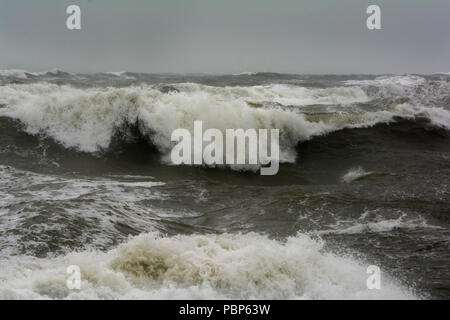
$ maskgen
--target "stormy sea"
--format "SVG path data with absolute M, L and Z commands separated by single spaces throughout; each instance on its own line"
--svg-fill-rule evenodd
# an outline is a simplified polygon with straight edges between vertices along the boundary
M 429 299 L 450 298 L 450 74 L 412 75 L 302 75 L 267 73 L 244 73 L 235 75 L 111 73 L 73 74 L 59 70 L 37 73 L 20 70 L 2 70 L 0 74 L 0 299 Z M 262 176 L 252 168 L 227 166 L 175 165 L 170 161 L 171 133 L 178 128 L 192 129 L 195 120 L 201 120 L 205 128 L 229 129 L 267 128 L 280 130 L 280 169 L 275 176 Z M 67 267 L 77 265 L 81 272 L 81 288 L 74 290 L 67 287 Z M 381 271 L 380 289 L 368 290 L 367 266 L 376 265 Z

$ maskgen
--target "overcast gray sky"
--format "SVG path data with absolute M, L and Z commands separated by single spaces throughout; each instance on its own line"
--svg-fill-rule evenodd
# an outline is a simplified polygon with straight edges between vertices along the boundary
M 267 71 L 293 73 L 427 73 L 450 71 L 450 0 L 265 0 L 85 0 L 81 1 L 51 0 L 0 0 L 0 69 L 18 68 L 39 71 L 57 68 L 72 72 L 131 71 L 139 72 L 212 73 L 234 73 L 248 71 Z M 370 31 L 366 28 L 366 9 L 369 4 L 378 4 L 381 8 L 382 30 Z M 66 7 L 71 4 L 80 5 L 82 29 L 78 31 L 66 30 Z

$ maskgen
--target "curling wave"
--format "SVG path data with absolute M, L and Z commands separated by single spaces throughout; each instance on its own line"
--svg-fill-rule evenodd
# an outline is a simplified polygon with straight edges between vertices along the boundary
M 231 128 L 280 129 L 280 162 L 294 162 L 296 158 L 295 147 L 299 142 L 345 128 L 362 128 L 395 121 L 396 117 L 413 120 L 421 117 L 426 118 L 434 125 L 448 130 L 450 126 L 450 112 L 442 107 L 417 106 L 406 103 L 392 105 L 382 110 L 368 111 L 358 108 L 358 104 L 363 104 L 370 99 L 360 87 L 338 87 L 323 89 L 313 89 L 279 84 L 264 86 L 242 87 L 214 87 L 191 83 L 174 84 L 170 89 L 146 85 L 117 88 L 112 87 L 81 89 L 68 86 L 43 83 L 0 86 L 0 115 L 20 120 L 23 124 L 26 131 L 31 134 L 49 136 L 66 147 L 86 152 L 98 152 L 108 149 L 114 136 L 127 126 L 138 124 L 141 134 L 147 137 L 162 155 L 165 161 L 170 161 L 168 156 L 173 145 L 170 139 L 173 130 L 184 127 L 192 132 L 194 120 L 202 120 L 204 129 L 215 128 L 224 131 Z M 311 112 L 304 108 L 319 105 L 325 106 L 324 112 Z

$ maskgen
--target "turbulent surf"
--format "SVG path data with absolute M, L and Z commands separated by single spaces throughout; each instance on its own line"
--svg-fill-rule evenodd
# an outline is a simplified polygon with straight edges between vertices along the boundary
M 155 298 L 255 298 L 272 299 L 393 298 L 450 298 L 450 214 L 448 182 L 450 175 L 450 88 L 448 75 L 316 76 L 264 73 L 245 73 L 234 75 L 157 75 L 123 72 L 91 74 L 73 74 L 58 70 L 37 73 L 23 70 L 2 70 L 0 74 L 0 298 L 79 299 Z M 280 129 L 280 171 L 273 177 L 258 176 L 251 167 L 172 165 L 169 155 L 172 147 L 171 134 L 175 129 L 184 128 L 192 132 L 195 120 L 202 120 L 204 129 Z M 366 290 L 366 267 L 377 264 L 383 272 L 381 290 Z M 66 287 L 66 267 L 80 265 L 82 277 L 81 289 L 73 292 Z

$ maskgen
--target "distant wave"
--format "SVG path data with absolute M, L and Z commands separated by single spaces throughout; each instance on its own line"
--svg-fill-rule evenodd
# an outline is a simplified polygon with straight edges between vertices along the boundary
M 26 74 L 31 72 L 26 71 L 21 69 L 7 69 L 5 70 L 0 70 L 0 76 L 9 77 L 14 77 L 22 79 L 26 79 L 27 77 L 28 76 Z
M 417 106 L 448 106 L 450 101 L 450 84 L 446 81 L 432 81 L 428 80 L 423 77 L 415 75 L 404 75 L 400 76 L 381 76 L 371 80 L 348 80 L 343 82 L 344 85 L 355 86 L 359 87 L 369 94 L 372 99 L 384 99 L 389 98 L 395 101 L 402 100 L 410 104 Z
M 108 74 L 120 77 L 122 75 L 127 72 L 123 71 L 120 71 L 122 72 L 104 72 L 104 74 Z
M 0 76 L 5 77 L 10 77 L 20 79 L 28 79 L 30 75 L 36 77 L 48 75 L 49 76 L 55 76 L 64 74 L 73 75 L 75 75 L 55 68 L 53 69 L 48 71 L 40 72 L 34 72 L 22 69 L 8 69 L 0 70 Z
M 389 86 L 395 85 L 405 87 L 417 85 L 426 83 L 426 79 L 422 77 L 418 76 L 410 75 L 404 75 L 400 76 L 380 76 L 372 80 L 351 80 L 345 81 L 346 84 L 351 85 L 368 85 Z
M 259 73 L 257 72 L 243 72 L 239 73 L 233 74 L 235 76 L 249 76 L 256 75 Z
M 131 75 L 129 72 L 123 71 L 119 71 L 121 72 L 104 72 L 99 74 L 103 75 L 112 76 L 119 78 L 123 78 L 129 80 L 135 80 L 136 78 L 132 76 Z

